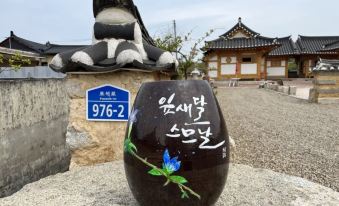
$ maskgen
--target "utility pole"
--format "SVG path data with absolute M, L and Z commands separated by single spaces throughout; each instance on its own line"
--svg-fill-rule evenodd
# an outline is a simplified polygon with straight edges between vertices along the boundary
M 177 31 L 176 20 L 173 20 L 174 35 L 175 44 L 177 41 Z M 178 49 L 176 45 L 176 52 L 175 50 L 176 55 L 176 59 L 178 59 Z

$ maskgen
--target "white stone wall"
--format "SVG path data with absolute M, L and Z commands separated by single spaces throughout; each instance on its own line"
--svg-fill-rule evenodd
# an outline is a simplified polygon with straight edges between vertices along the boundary
M 10 195 L 22 188 L 25 184 L 33 182 L 41 178 L 61 172 L 65 172 L 69 169 L 70 161 L 70 153 L 66 143 L 66 132 L 68 123 L 69 107 L 69 99 L 65 88 L 65 84 L 64 80 L 18 80 L 14 81 L 0 81 L 0 183 L 0 197 Z

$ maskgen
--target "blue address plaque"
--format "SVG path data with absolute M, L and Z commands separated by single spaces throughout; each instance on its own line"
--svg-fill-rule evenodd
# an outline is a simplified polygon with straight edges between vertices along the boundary
M 121 88 L 110 85 L 104 85 L 99 87 L 87 90 L 86 100 L 87 120 L 90 121 L 128 121 L 129 116 L 130 112 L 130 92 Z

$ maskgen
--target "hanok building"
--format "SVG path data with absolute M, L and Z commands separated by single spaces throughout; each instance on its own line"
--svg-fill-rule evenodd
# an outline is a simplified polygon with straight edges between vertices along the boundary
M 336 41 L 332 43 L 328 44 L 324 46 L 323 47 L 322 51 L 326 52 L 325 51 L 339 52 L 339 40 L 337 41 Z
M 5 41 L 0 42 L 0 53 L 4 55 L 14 55 L 16 52 L 27 58 L 30 58 L 32 63 L 30 66 L 44 66 L 49 64 L 54 56 L 59 53 L 84 47 L 83 45 L 62 45 L 52 44 L 48 42 L 45 44 L 35 42 L 16 36 L 12 30 L 10 36 L 4 40 Z
M 302 36 L 300 35 L 296 43 L 297 46 L 300 53 L 300 60 L 299 58 L 300 66 L 299 77 L 308 77 L 312 76 L 311 70 L 315 67 L 317 62 L 319 58 L 324 59 L 339 59 L 339 36 Z
M 294 58 L 298 51 L 291 37 L 279 38 L 271 38 L 262 36 L 242 23 L 241 18 L 239 18 L 239 22 L 230 30 L 215 40 L 206 42 L 205 48 L 205 61 L 207 64 L 210 71 L 209 76 L 218 80 L 233 78 L 250 79 L 283 78 L 288 77 L 288 58 Z

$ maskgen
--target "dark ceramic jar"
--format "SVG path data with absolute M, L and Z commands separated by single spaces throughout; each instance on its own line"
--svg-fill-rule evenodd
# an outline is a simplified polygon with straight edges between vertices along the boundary
M 124 158 L 126 174 L 131 191 L 141 206 L 210 206 L 216 203 L 224 188 L 228 172 L 229 160 L 229 139 L 222 112 L 209 84 L 205 81 L 163 81 L 143 84 L 136 98 L 131 114 L 124 147 L 125 149 Z

